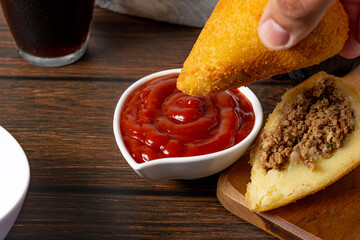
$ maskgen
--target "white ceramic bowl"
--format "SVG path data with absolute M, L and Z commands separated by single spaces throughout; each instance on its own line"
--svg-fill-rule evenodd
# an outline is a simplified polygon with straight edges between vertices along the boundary
M 0 239 L 4 239 L 10 230 L 16 219 L 22 207 L 28 188 L 30 180 L 30 170 L 26 155 L 18 143 L 4 128 L 0 127 Z
M 212 175 L 223 170 L 238 160 L 241 155 L 245 153 L 255 139 L 262 125 L 263 117 L 263 113 L 261 105 L 254 93 L 248 87 L 239 87 L 240 91 L 244 94 L 251 103 L 255 114 L 255 123 L 253 129 L 245 139 L 232 147 L 218 152 L 204 155 L 188 157 L 165 158 L 153 160 L 139 164 L 131 156 L 125 146 L 120 131 L 120 113 L 125 101 L 129 95 L 133 91 L 144 83 L 152 79 L 172 73 L 180 73 L 181 69 L 173 69 L 159 72 L 149 75 L 137 81 L 128 88 L 122 95 L 115 109 L 113 124 L 114 135 L 119 148 L 123 156 L 128 163 L 134 170 L 138 174 L 143 177 L 154 180 L 169 179 L 196 179 Z

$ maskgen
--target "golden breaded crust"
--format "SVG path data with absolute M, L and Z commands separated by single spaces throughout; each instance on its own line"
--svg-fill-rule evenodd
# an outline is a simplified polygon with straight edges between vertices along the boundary
M 360 163 L 360 149 L 358 145 L 360 141 L 360 97 L 358 92 L 351 86 L 340 79 L 322 72 L 320 72 L 294 88 L 287 91 L 283 96 L 281 101 L 270 115 L 255 145 L 250 153 L 250 164 L 252 165 L 251 176 L 251 182 L 248 184 L 245 198 L 251 210 L 260 212 L 270 210 L 292 202 L 321 190 L 336 181 L 359 165 Z M 328 79 L 334 81 L 334 85 L 343 95 L 349 103 L 351 108 L 354 112 L 354 130 L 351 134 L 347 135 L 341 147 L 335 150 L 329 158 L 321 156 L 316 162 L 316 169 L 312 170 L 303 164 L 298 162 L 291 161 L 284 166 L 284 170 L 279 171 L 275 169 L 265 170 L 261 165 L 261 148 L 263 136 L 276 128 L 284 111 L 286 105 L 294 100 L 301 92 L 314 87 L 320 82 Z
M 348 28 L 348 17 L 339 1 L 335 2 L 328 10 L 321 22 L 305 39 L 289 50 L 281 51 L 271 51 L 262 44 L 258 35 L 258 26 L 260 19 L 268 0 L 220 0 L 197 40 L 184 64 L 176 86 L 186 94 L 203 96 L 212 94 L 227 89 L 236 88 L 243 85 L 247 85 L 253 82 L 276 75 L 317 64 L 333 56 L 341 50 L 347 38 Z

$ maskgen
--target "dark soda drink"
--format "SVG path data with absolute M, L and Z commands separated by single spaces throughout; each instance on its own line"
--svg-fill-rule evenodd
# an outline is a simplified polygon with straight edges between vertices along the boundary
M 17 45 L 18 49 L 26 54 L 42 58 L 56 58 L 71 54 L 80 49 L 86 42 L 89 35 L 90 28 L 93 12 L 94 0 L 0 0 L 3 11 L 9 27 Z

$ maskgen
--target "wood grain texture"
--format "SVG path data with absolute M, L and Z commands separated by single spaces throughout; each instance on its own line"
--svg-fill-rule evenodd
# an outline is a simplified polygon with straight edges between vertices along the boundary
M 139 177 L 124 160 L 117 147 L 112 130 L 113 111 L 120 96 L 128 86 L 141 77 L 160 70 L 179 68 L 189 52 L 199 33 L 200 29 L 178 26 L 125 16 L 96 8 L 92 31 L 92 36 L 87 53 L 80 61 L 70 66 L 59 68 L 39 68 L 24 61 L 18 55 L 3 17 L 0 14 L 0 124 L 14 136 L 23 148 L 29 160 L 31 171 L 31 181 L 29 191 L 22 210 L 14 226 L 8 235 L 7 240 L 48 239 L 255 239 L 275 239 L 271 235 L 229 213 L 217 200 L 216 193 L 218 174 L 203 179 L 187 181 L 151 181 Z M 270 113 L 282 94 L 291 84 L 287 81 L 271 81 L 259 81 L 249 87 L 259 96 L 264 108 L 265 115 Z
M 360 219 L 360 183 L 360 168 L 358 167 L 354 170 L 333 184 L 327 187 L 323 190 L 287 205 L 270 211 L 259 213 L 250 211 L 245 200 L 246 187 L 250 180 L 250 174 L 249 155 L 247 154 L 233 165 L 223 172 L 218 181 L 217 195 L 220 202 L 232 213 L 281 239 L 306 239 L 310 240 L 325 239 L 329 240 L 348 239 L 359 239 L 360 235 L 360 229 L 359 225 Z M 352 84 L 360 93 L 360 67 L 359 67 L 343 78 L 345 82 Z
M 91 29 L 91 36 L 88 49 L 81 61 L 65 67 L 45 69 L 40 67 L 35 67 L 24 61 L 17 53 L 15 45 L 2 14 L 0 18 L 1 23 L 0 28 L 1 39 L 0 44 L 0 73 L 5 73 L 6 75 L 28 77 L 32 76 L 41 77 L 55 77 L 62 78 L 73 77 L 85 78 L 90 77 L 105 78 L 138 78 L 156 71 L 181 67 L 201 29 L 181 26 L 157 22 L 139 18 L 118 14 L 104 10 L 96 9 Z

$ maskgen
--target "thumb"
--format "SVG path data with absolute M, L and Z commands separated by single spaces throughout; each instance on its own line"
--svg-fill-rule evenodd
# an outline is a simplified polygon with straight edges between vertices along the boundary
M 263 14 L 259 24 L 259 37 L 265 46 L 272 50 L 285 50 L 295 45 L 309 34 L 317 25 L 325 14 L 327 9 L 336 1 L 334 0 L 270 0 Z

